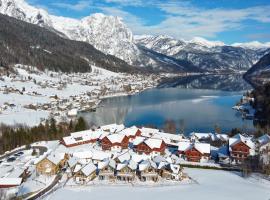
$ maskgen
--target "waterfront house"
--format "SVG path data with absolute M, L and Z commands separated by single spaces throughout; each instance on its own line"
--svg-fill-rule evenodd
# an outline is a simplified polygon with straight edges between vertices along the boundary
M 129 141 L 129 142 L 133 142 L 136 137 L 141 136 L 141 130 L 136 127 L 137 126 L 133 126 L 129 128 L 126 128 L 119 133 L 120 134 L 126 135 L 128 137 Z

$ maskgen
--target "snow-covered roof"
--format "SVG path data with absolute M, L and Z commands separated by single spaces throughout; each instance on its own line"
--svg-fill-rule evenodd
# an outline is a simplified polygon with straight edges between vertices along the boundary
M 266 134 L 262 136 L 257 139 L 257 142 L 261 145 L 262 145 L 266 144 L 270 142 L 270 136 L 267 134 Z
M 24 173 L 25 169 L 21 168 L 16 168 L 9 174 L 8 174 L 7 178 L 20 178 L 20 176 Z
M 151 160 L 145 160 L 139 164 L 139 171 L 143 171 L 149 168 L 149 167 L 153 167 L 153 168 L 157 169 L 157 167 L 156 163 Z
M 98 162 L 97 168 L 100 170 L 108 166 L 109 164 L 109 160 L 108 159 L 103 161 Z
M 78 158 L 81 159 L 87 159 L 92 158 L 93 154 L 93 152 L 89 151 L 83 151 L 81 152 L 75 152 L 74 151 L 73 156 Z
M 161 139 L 165 141 L 166 143 L 170 143 L 172 139 L 174 141 L 178 141 L 178 142 L 183 140 L 183 136 L 178 134 L 165 133 L 163 132 L 157 132 L 159 133 L 155 133 L 152 137 L 153 138 Z
M 111 157 L 111 153 L 100 151 L 93 151 L 92 159 L 95 160 L 101 160 L 99 161 L 110 158 Z
M 159 132 L 159 130 L 158 129 L 150 128 L 148 128 L 144 127 L 140 129 L 142 133 L 141 134 L 142 136 L 147 137 L 152 137 L 154 134 Z
M 0 185 L 16 186 L 20 185 L 22 182 L 22 178 L 0 178 Z
M 194 144 L 194 148 L 195 148 L 200 152 L 203 154 L 210 154 L 211 147 L 209 143 L 196 143 Z
M 233 136 L 235 137 L 229 138 L 229 146 L 231 151 L 231 147 L 239 143 L 240 142 L 242 142 L 246 144 L 250 149 L 254 149 L 255 148 L 255 144 L 252 142 L 251 137 L 246 137 L 240 134 L 236 134 L 238 135 Z
M 134 161 L 134 162 L 138 163 L 145 160 L 149 159 L 152 157 L 149 155 L 144 155 L 134 154 L 130 157 L 133 157 L 130 159 Z
M 64 158 L 65 154 L 63 153 L 59 153 L 61 154 L 50 154 L 47 158 L 47 159 L 56 165 L 58 165 Z
M 190 147 L 191 143 L 189 142 L 179 142 L 178 145 L 178 151 L 185 151 Z
M 112 135 L 108 135 L 107 137 L 110 141 L 112 144 L 117 143 L 121 143 L 126 136 L 121 134 L 110 134 Z
M 75 173 L 81 170 L 82 166 L 81 164 L 76 164 L 74 169 L 73 172 Z
M 135 161 L 131 160 L 130 159 L 128 166 L 130 169 L 135 170 L 137 169 L 137 165 L 138 165 Z
M 156 163 L 166 162 L 166 160 L 163 156 L 157 155 L 159 156 L 155 156 L 152 160 Z
M 128 167 L 128 162 L 124 161 L 126 162 L 120 163 L 118 163 L 116 169 L 118 171 L 119 171 L 126 167 L 127 165 Z
M 89 176 L 91 174 L 96 171 L 96 166 L 91 162 L 89 163 L 84 167 L 81 169 L 81 171 L 85 176 Z
M 174 174 L 178 174 L 180 170 L 180 165 L 172 164 L 169 165 L 170 168 Z
M 76 157 L 70 157 L 68 161 L 69 168 L 70 166 L 71 168 L 75 166 L 77 164 L 78 160 Z
M 164 140 L 152 138 L 149 138 L 145 140 L 144 143 L 152 149 L 156 148 L 160 148 L 163 141 Z
M 143 142 L 146 138 L 144 137 L 139 136 L 135 137 L 135 139 L 133 141 L 133 145 L 136 145 L 134 146 L 138 145 Z
M 105 125 L 100 127 L 100 129 L 104 131 L 108 131 L 112 133 L 114 133 L 122 131 L 125 127 L 123 124 L 117 125 L 119 124 L 108 124 L 110 125 Z
M 198 139 L 206 139 L 210 137 L 211 137 L 212 133 L 201 133 L 193 132 L 189 135 L 192 137 L 196 137 Z
M 135 136 L 137 132 L 139 129 L 135 126 L 132 127 L 123 129 L 121 132 L 118 133 L 120 134 L 128 136 Z
M 129 152 L 124 152 L 124 153 L 118 156 L 117 157 L 117 158 L 121 163 L 125 161 L 129 161 L 131 158 L 131 156 Z

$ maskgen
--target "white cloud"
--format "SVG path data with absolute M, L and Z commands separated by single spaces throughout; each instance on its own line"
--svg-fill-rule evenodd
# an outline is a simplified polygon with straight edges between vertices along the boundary
M 219 33 L 230 30 L 237 30 L 243 28 L 243 21 L 248 20 L 253 20 L 264 23 L 270 23 L 270 6 L 260 6 L 241 9 L 224 9 L 222 8 L 210 9 L 194 7 L 190 3 L 175 1 L 164 3 L 159 3 L 151 4 L 162 11 L 165 19 L 156 25 L 146 25 L 143 18 L 131 14 L 125 11 L 120 7 L 106 7 L 100 8 L 107 14 L 108 14 L 122 17 L 135 34 L 151 34 L 155 35 L 162 34 L 169 35 L 178 38 L 190 39 L 196 36 L 211 38 L 215 38 Z M 124 2 L 127 0 L 107 0 L 112 1 Z M 148 7 L 149 5 L 150 1 L 148 1 Z
M 59 2 L 52 3 L 52 5 L 60 8 L 63 8 L 76 11 L 82 11 L 86 9 L 89 9 L 91 5 L 91 2 L 88 0 L 80 0 L 82 1 L 78 1 L 76 4 L 72 4 Z

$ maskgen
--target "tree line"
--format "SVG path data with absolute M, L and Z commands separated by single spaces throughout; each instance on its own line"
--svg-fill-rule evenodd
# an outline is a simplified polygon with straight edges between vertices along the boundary
M 0 127 L 0 154 L 3 154 L 5 152 L 24 145 L 29 145 L 34 142 L 43 141 L 58 140 L 63 137 L 67 136 L 72 132 L 80 131 L 88 129 L 87 122 L 86 124 L 85 120 L 81 117 L 76 120 L 77 121 L 72 121 L 72 120 L 68 123 L 65 122 L 57 123 L 55 119 L 51 118 L 45 121 L 45 123 L 41 123 L 38 125 L 33 127 L 29 127 L 24 125 L 19 125 L 9 126 L 2 124 Z

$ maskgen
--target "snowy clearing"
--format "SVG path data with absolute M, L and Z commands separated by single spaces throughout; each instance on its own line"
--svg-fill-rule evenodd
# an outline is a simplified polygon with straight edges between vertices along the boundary
M 215 170 L 193 169 L 185 168 L 185 171 L 194 179 L 199 183 L 197 184 L 193 184 L 173 186 L 155 187 L 143 187 L 121 186 L 93 186 L 76 188 L 66 187 L 57 191 L 44 199 L 57 200 L 66 199 L 64 200 L 88 199 L 88 198 L 101 200 L 106 199 L 115 200 L 113 199 L 122 200 L 134 200 L 139 198 L 142 199 L 153 199 L 158 200 L 169 199 L 167 200 L 176 199 L 191 199 L 210 200 L 214 199 L 225 200 L 242 200 L 240 199 L 248 200 L 252 200 L 256 199 L 261 200 L 268 200 L 270 197 L 270 182 L 256 177 L 252 177 L 245 179 L 233 172 Z

